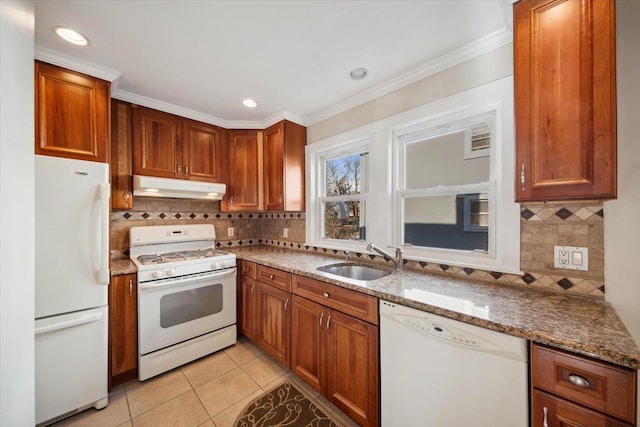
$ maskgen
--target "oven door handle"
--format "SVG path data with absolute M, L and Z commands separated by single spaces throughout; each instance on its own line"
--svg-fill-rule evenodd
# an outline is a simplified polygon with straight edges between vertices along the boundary
M 216 273 L 216 272 L 204 275 L 195 275 L 191 278 L 174 278 L 142 283 L 138 285 L 140 290 L 147 290 L 186 284 L 194 282 L 212 279 L 222 278 L 235 276 L 237 270 L 235 267 L 224 271 Z

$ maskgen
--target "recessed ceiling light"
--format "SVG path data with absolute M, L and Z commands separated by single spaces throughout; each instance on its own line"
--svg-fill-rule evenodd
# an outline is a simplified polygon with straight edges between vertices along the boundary
M 244 99 L 242 102 L 246 107 L 253 108 L 257 107 L 258 103 L 255 100 L 251 99 Z
M 352 70 L 351 70 L 349 74 L 352 79 L 356 80 L 360 80 L 365 78 L 368 74 L 368 70 L 364 68 L 356 68 Z
M 69 42 L 73 44 L 81 46 L 85 46 L 89 44 L 89 42 L 87 38 L 81 34 L 71 29 L 63 27 L 55 27 L 55 31 L 60 37 Z

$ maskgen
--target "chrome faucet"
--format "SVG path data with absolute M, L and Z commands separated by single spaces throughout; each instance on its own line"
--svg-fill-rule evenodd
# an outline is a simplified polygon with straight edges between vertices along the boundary
M 382 255 L 385 260 L 390 260 L 395 264 L 396 270 L 403 270 L 403 251 L 401 247 L 388 246 L 388 248 L 392 248 L 395 249 L 395 257 L 390 254 L 382 249 L 376 246 L 372 243 L 367 245 L 366 249 L 370 251 L 374 251 Z

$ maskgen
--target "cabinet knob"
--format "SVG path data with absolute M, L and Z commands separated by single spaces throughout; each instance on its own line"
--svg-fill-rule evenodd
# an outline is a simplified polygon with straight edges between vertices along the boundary
M 181 175 L 181 165 L 179 162 L 177 166 L 177 171 L 178 175 Z
M 329 293 L 325 292 L 324 291 L 323 295 L 325 298 L 329 298 L 330 297 Z
M 185 166 L 185 175 L 189 175 L 189 166 L 187 166 L 189 165 Z
M 123 196 L 125 201 L 128 201 L 130 199 L 131 195 L 131 193 L 129 191 L 125 191 L 124 196 Z
M 581 376 L 574 374 L 570 374 L 568 378 L 571 383 L 579 387 L 583 388 L 587 388 L 590 384 L 588 380 L 585 378 Z
M 251 268 L 247 266 L 246 268 L 245 266 L 245 271 L 250 271 Z
M 273 280 L 274 279 L 274 275 L 272 274 L 270 274 L 269 277 L 269 279 Z

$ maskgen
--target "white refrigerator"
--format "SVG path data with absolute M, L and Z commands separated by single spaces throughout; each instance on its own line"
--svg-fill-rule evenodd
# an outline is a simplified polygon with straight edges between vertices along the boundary
M 108 332 L 109 237 L 109 164 L 46 156 L 35 155 L 35 207 L 36 211 L 35 238 L 36 253 L 35 270 L 35 361 L 36 423 L 68 415 L 91 406 L 101 409 L 108 404 L 108 362 L 107 358 Z

